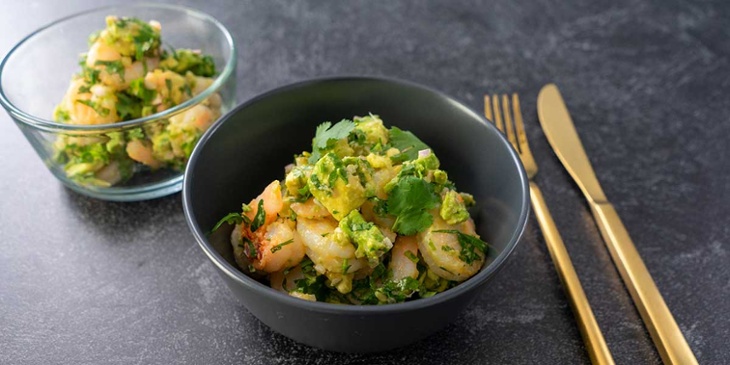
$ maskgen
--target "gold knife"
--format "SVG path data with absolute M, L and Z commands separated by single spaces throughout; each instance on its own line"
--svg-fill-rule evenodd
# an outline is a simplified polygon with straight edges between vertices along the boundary
M 598 226 L 614 262 L 652 338 L 664 363 L 686 365 L 697 364 L 697 361 L 640 256 L 613 206 L 609 203 L 598 181 L 580 140 L 566 106 L 556 85 L 548 84 L 539 92 L 537 105 L 539 121 L 548 140 L 559 159 L 585 195 Z

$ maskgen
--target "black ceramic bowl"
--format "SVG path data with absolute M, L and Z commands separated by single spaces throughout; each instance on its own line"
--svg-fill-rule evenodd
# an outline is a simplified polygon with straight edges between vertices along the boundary
M 373 78 L 333 78 L 302 82 L 270 91 L 239 106 L 225 116 L 204 135 L 193 152 L 184 177 L 183 200 L 187 221 L 200 246 L 213 263 L 233 293 L 250 312 L 275 331 L 302 343 L 329 350 L 348 352 L 367 352 L 387 350 L 408 344 L 425 337 L 444 327 L 458 316 L 477 296 L 509 256 L 522 234 L 528 214 L 528 184 L 517 155 L 496 128 L 460 103 L 438 92 L 406 82 Z M 352 306 L 304 301 L 276 291 L 242 273 L 234 263 L 229 241 L 230 227 L 210 237 L 205 236 L 217 221 L 227 213 L 240 210 L 241 204 L 257 196 L 271 180 L 283 178 L 284 166 L 291 162 L 294 154 L 310 148 L 316 126 L 325 121 L 335 121 L 372 112 L 380 116 L 387 125 L 411 131 L 432 148 L 459 189 L 473 194 L 477 202 L 476 209 L 472 212 L 479 235 L 491 245 L 485 267 L 476 275 L 456 287 L 429 298 L 404 303 L 375 306 Z

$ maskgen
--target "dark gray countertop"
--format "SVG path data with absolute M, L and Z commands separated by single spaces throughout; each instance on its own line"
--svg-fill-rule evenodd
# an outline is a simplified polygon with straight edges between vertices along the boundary
M 621 364 L 656 364 L 661 362 L 605 248 L 582 197 L 549 148 L 537 121 L 534 101 L 541 85 L 558 82 L 606 193 L 615 204 L 666 301 L 701 364 L 730 364 L 730 246 L 730 98 L 730 4 L 725 2 L 623 1 L 396 2 L 242 2 L 230 0 L 189 4 L 218 18 L 231 30 L 240 49 L 238 75 L 239 101 L 287 83 L 323 75 L 346 74 L 386 75 L 411 80 L 444 91 L 480 111 L 484 92 L 520 92 L 529 136 L 541 173 L 537 176 L 616 361 Z M 311 349 L 272 332 L 238 305 L 194 241 L 185 224 L 179 194 L 154 201 L 125 204 L 96 201 L 71 192 L 56 182 L 7 115 L 0 111 L 0 154 L 3 168 L 0 183 L 0 364 L 45 363 L 90 364 L 113 363 L 377 364 L 588 363 L 583 345 L 534 218 L 510 260 L 473 307 L 445 330 L 421 342 L 396 351 L 372 355 L 346 355 Z M 0 56 L 30 31 L 57 18 L 101 3 L 87 0 L 68 3 L 55 1 L 6 2 L 0 15 Z

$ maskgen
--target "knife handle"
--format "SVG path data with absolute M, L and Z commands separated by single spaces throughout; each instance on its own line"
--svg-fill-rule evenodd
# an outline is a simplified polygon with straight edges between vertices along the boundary
M 698 363 L 663 298 L 634 245 L 628 233 L 613 206 L 606 202 L 601 203 L 591 202 L 591 209 L 601 233 L 616 266 L 655 344 L 662 359 L 665 364 L 674 364 L 689 365 Z
M 541 230 L 545 239 L 548 250 L 567 295 L 577 321 L 592 364 L 599 365 L 613 365 L 614 361 L 599 327 L 561 237 L 554 222 L 539 188 L 534 182 L 530 182 L 531 202 Z

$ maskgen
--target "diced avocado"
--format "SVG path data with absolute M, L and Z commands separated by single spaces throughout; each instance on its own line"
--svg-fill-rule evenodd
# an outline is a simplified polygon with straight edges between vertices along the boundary
M 303 195 L 306 195 L 309 190 L 307 184 L 309 177 L 312 172 L 312 165 L 301 165 L 293 167 L 291 171 L 286 175 L 285 180 L 285 184 L 288 194 L 295 197 L 299 197 Z M 302 189 L 306 187 L 307 189 Z
M 315 163 L 312 173 L 307 181 L 307 185 L 311 193 L 332 215 L 338 221 L 345 217 L 348 213 L 362 205 L 366 200 L 366 189 L 361 182 L 357 174 L 348 171 L 342 160 L 333 153 L 328 153 Z
M 198 76 L 210 77 L 214 76 L 216 72 L 214 62 L 211 56 L 202 54 L 198 51 L 194 51 L 189 49 L 177 49 L 167 55 L 160 63 L 160 68 L 171 70 L 180 74 L 184 74 L 189 71 Z
M 428 170 L 435 170 L 440 167 L 440 163 L 438 159 L 435 154 L 431 153 L 426 156 L 418 158 L 412 162 L 417 170 L 421 176 L 425 176 Z
M 386 237 L 382 233 L 373 223 L 367 222 L 357 210 L 353 210 L 339 222 L 339 227 L 347 234 L 350 239 L 357 247 L 355 255 L 358 258 L 366 257 L 370 266 L 373 267 L 379 263 L 381 256 L 391 249 L 393 245 L 391 241 Z
M 365 197 L 368 198 L 375 196 L 376 188 L 373 177 L 374 172 L 372 166 L 364 159 L 357 157 L 348 156 L 342 160 L 349 175 L 353 175 L 357 177 L 360 183 L 365 189 Z
M 389 140 L 389 134 L 387 129 L 383 124 L 382 120 L 378 116 L 370 114 L 370 115 L 362 117 L 355 117 L 354 121 L 356 125 L 355 129 L 364 133 L 366 143 L 370 145 L 375 145 L 379 143 L 383 145 L 387 144 Z
M 442 199 L 442 203 L 439 214 L 444 221 L 450 225 L 458 224 L 465 221 L 469 218 L 469 214 L 464 203 L 464 201 L 460 194 L 452 190 L 448 190 L 444 195 Z
M 106 18 L 107 28 L 100 33 L 98 40 L 102 41 L 111 46 L 123 56 L 131 56 L 140 61 L 145 56 L 149 57 L 157 55 L 160 45 L 160 31 L 149 24 L 136 18 L 117 17 L 111 16 Z

